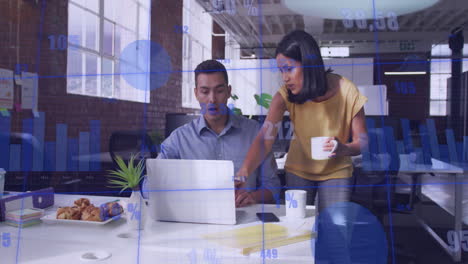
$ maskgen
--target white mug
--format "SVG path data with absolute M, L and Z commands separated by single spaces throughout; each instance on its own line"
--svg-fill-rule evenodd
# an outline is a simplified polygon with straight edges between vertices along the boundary
M 312 159 L 317 160 L 324 160 L 329 159 L 329 155 L 335 151 L 339 143 L 335 140 L 331 140 L 331 141 L 334 145 L 333 149 L 330 151 L 325 151 L 324 152 L 323 147 L 325 143 L 329 137 L 312 137 L 311 140 L 311 155 Z
M 287 190 L 285 193 L 285 197 L 286 217 L 289 219 L 298 219 L 305 218 L 306 214 L 306 204 L 307 192 L 304 190 Z

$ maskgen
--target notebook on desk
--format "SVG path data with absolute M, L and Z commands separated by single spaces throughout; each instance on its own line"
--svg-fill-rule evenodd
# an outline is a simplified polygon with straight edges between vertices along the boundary
M 148 192 L 149 202 L 149 213 L 152 219 L 162 221 L 188 222 L 199 223 L 222 224 L 236 224 L 236 215 L 235 200 L 233 176 L 234 176 L 234 166 L 232 161 L 208 160 L 181 160 L 159 159 L 147 159 L 146 164 L 148 181 L 145 192 Z

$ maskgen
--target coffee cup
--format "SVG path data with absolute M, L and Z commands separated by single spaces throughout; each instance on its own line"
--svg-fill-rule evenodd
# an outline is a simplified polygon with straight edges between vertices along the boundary
M 323 147 L 325 143 L 329 137 L 312 137 L 311 140 L 311 153 L 312 159 L 317 160 L 324 160 L 329 159 L 329 157 L 336 149 L 339 143 L 335 140 L 331 140 L 331 143 L 335 145 L 334 146 L 332 150 L 328 151 L 323 150 Z
M 304 190 L 288 190 L 285 192 L 286 204 L 285 202 L 286 212 L 286 217 L 289 219 L 298 219 L 305 218 L 306 214 L 306 204 L 307 192 Z

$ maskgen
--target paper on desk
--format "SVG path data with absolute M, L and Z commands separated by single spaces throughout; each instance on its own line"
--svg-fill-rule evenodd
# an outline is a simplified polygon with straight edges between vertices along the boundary
M 297 221 L 291 221 L 272 224 L 273 223 L 259 224 L 242 227 L 226 231 L 203 235 L 204 238 L 214 243 L 229 247 L 242 249 L 242 254 L 248 254 L 252 252 L 257 251 L 264 247 L 265 249 L 289 244 L 311 239 L 313 237 L 312 228 L 314 222 L 314 218 L 308 218 Z
M 37 112 L 38 100 L 38 75 L 35 73 L 26 72 L 22 72 L 22 85 L 21 104 L 21 108 L 26 109 L 32 109 L 32 110 Z
M 13 81 L 13 71 L 5 69 L 0 69 L 0 108 L 4 108 L 11 109 L 13 108 L 14 89 L 13 91 L 14 86 Z

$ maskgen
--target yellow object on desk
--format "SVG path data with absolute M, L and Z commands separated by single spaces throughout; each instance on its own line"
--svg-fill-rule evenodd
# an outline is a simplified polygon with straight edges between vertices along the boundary
M 241 249 L 241 253 L 245 255 L 265 249 L 269 249 L 299 242 L 311 239 L 316 236 L 310 231 L 304 230 L 303 232 L 291 234 L 287 227 L 277 224 L 266 223 L 252 226 L 245 227 L 227 231 L 204 235 L 203 238 L 224 246 Z

